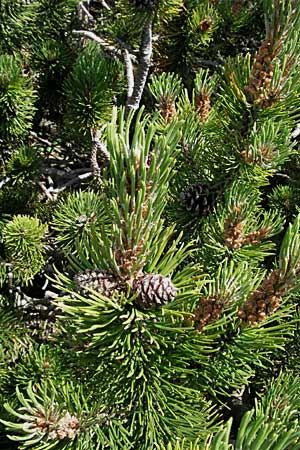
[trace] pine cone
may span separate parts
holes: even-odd
[[[203,215],[207,215],[212,209],[214,205],[215,200],[215,196],[209,191],[208,185],[200,183],[197,183],[190,186],[187,191],[180,194],[180,198],[186,209],[191,212]]]
[[[158,4],[158,0],[129,0],[129,3],[133,5],[138,9],[141,11],[150,11],[154,9]]]
[[[112,297],[114,291],[120,288],[120,281],[118,277],[114,274],[105,270],[95,269],[91,270],[87,269],[85,271],[81,272],[75,276],[74,280],[78,287],[80,292],[84,294],[88,293],[87,289],[92,289],[98,292],[107,297]]]
[[[145,274],[133,280],[132,288],[134,293],[138,293],[138,297],[136,298],[135,303],[139,306],[146,309],[151,308],[158,308],[166,304],[175,299],[177,292],[177,290],[169,278],[163,276],[158,274]]]

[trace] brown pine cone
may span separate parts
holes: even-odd
[[[146,309],[151,308],[158,308],[174,300],[177,294],[177,288],[173,285],[172,281],[168,278],[158,274],[145,274],[133,280],[132,286],[133,292],[138,294],[135,303],[139,306]]]

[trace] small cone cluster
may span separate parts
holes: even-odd
[[[265,145],[260,148],[260,158],[258,157],[255,158],[251,150],[245,151],[247,150],[242,150],[241,154],[243,158],[246,163],[259,163],[261,158],[262,161],[267,163],[272,161],[274,154],[274,150],[273,146],[269,145]]]
[[[238,317],[244,322],[249,322],[253,325],[256,325],[266,319],[266,317],[270,315],[279,308],[282,298],[286,291],[286,289],[282,285],[279,271],[274,270],[261,284],[256,291],[252,292],[244,304],[239,308]]]
[[[62,417],[59,416],[57,411],[53,410],[52,412],[46,411],[39,407],[38,415],[33,415],[29,422],[27,424],[27,428],[31,430],[36,430],[37,433],[41,435],[47,435],[48,440],[74,439],[80,430],[80,423],[77,417],[73,416],[67,411]],[[30,409],[29,414],[31,415],[32,411]],[[27,415],[28,419],[31,416]]]
[[[83,294],[88,294],[88,289],[92,289],[107,297],[112,297],[115,291],[119,289],[121,284],[119,277],[109,271],[97,269],[86,269],[75,276],[74,280],[79,290]]]
[[[203,122],[207,121],[211,108],[210,95],[207,93],[203,91],[204,92],[196,93],[195,96],[195,105],[196,111],[198,114],[200,121]]]
[[[141,267],[146,256],[146,252],[143,252],[143,246],[144,241],[145,240],[141,239],[139,244],[134,247],[134,249],[129,248],[128,250],[124,250],[122,251],[118,249],[115,250],[115,257],[121,272],[123,279],[125,280],[130,278],[130,276],[135,276],[140,273]],[[136,265],[138,257],[143,253],[143,257],[137,267]],[[133,270],[133,268],[135,265],[137,269]]]
[[[198,307],[194,311],[194,327],[199,331],[197,332],[202,333],[204,329],[207,324],[212,323],[219,319],[220,315],[224,310],[225,306],[228,301],[228,298],[221,296],[211,296],[204,298],[200,298]]]
[[[170,96],[161,96],[160,99],[160,105],[161,113],[166,122],[169,123],[173,119],[176,114],[176,110],[174,100],[172,95],[168,95]]]
[[[243,223],[238,218],[233,220],[229,218],[225,220],[224,227],[224,239],[227,246],[228,247],[235,250],[240,249],[244,242],[243,229]]]
[[[262,240],[267,237],[267,236],[271,229],[270,227],[263,227],[259,230],[251,232],[247,235],[244,238],[243,244],[254,245],[261,243]]]
[[[269,107],[276,103],[277,99],[280,94],[280,88],[277,88],[276,91],[272,90],[271,83],[273,77],[275,64],[274,65],[274,60],[281,48],[283,36],[275,45],[270,37],[267,37],[262,43],[259,49],[254,63],[249,81],[247,86],[245,86],[245,91],[249,93],[252,102],[258,107],[265,108]]]
[[[75,437],[79,432],[80,423],[78,419],[74,416],[71,416],[69,412],[66,412],[64,416],[59,420],[55,428],[52,432],[49,433],[49,437],[53,439],[64,439],[66,438],[70,439],[74,439]]]
[[[175,287],[170,279],[159,274],[145,274],[134,279],[132,283],[132,292],[138,295],[135,300],[135,304],[143,309],[158,308],[170,302],[176,298],[177,292],[177,288]]]
[[[251,232],[246,235],[243,234],[243,223],[238,219],[230,220],[232,219],[226,219],[224,226],[224,239],[227,247],[235,250],[239,249],[244,245],[254,245],[258,244],[262,242],[262,240],[266,238],[271,229],[270,227],[263,227],[259,230]]]

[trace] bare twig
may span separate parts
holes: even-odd
[[[50,175],[47,177],[47,179],[49,187],[48,189],[50,193],[51,188],[52,190],[54,185],[54,184],[53,180]]]
[[[98,3],[105,8],[109,10],[111,10],[111,9],[107,4],[105,0],[94,0],[94,3]]]
[[[60,187],[52,190],[52,192],[57,194],[63,191],[67,188],[76,184],[80,184],[81,182],[90,178],[93,176],[92,171],[85,173],[77,176],[70,180],[66,183]]]
[[[93,32],[86,30],[73,30],[73,33],[79,35],[86,37],[98,43],[107,51],[112,55],[117,57],[120,59],[124,58],[123,57],[122,50],[111,44],[110,44],[104,39],[97,35]],[[136,59],[137,58],[133,55],[131,55],[132,60],[135,61]]]
[[[80,6],[78,7],[82,10],[84,17],[85,15],[84,20],[85,18],[86,16],[89,20],[94,21],[94,19],[92,15],[88,10],[84,4],[84,3],[85,2],[81,1],[78,6]]]
[[[93,176],[97,178],[99,177],[101,172],[97,159],[98,147],[98,143],[100,136],[100,132],[99,130],[95,130],[92,134],[92,141],[91,160],[91,168]]]
[[[86,173],[90,171],[90,169],[86,167],[87,168],[80,168],[72,170],[66,174],[68,175],[66,176],[71,176],[75,175],[82,174]]]
[[[46,145],[50,147],[53,147],[54,145],[49,140],[42,138],[35,133],[36,132],[30,131],[30,133],[29,133],[31,137]]]
[[[145,23],[143,28],[142,35],[140,53],[140,58],[136,73],[134,80],[134,86],[133,90],[132,95],[128,97],[126,106],[126,110],[127,114],[132,109],[138,109],[147,78],[151,62],[152,50],[152,16],[149,16]]]
[[[80,168],[68,171],[68,172],[58,169],[54,167],[46,167],[42,169],[42,173],[45,175],[53,175],[59,177],[64,177],[62,178],[69,177],[73,177],[74,175],[86,173],[90,171],[90,169],[88,168]]]
[[[101,38],[93,32],[86,30],[73,30],[73,33],[79,35],[86,37],[98,43],[108,51],[114,55],[119,57],[120,58],[122,54],[120,50],[114,46],[110,44],[108,44],[105,40]]]
[[[55,158],[50,157],[46,159],[47,164],[47,168],[49,164],[53,164],[58,165],[65,167],[66,167],[70,165],[70,160]]]
[[[7,176],[5,177],[1,180],[0,181],[0,189],[11,179]]]
[[[206,67],[223,67],[225,63],[224,62],[224,61],[220,59],[220,60],[213,61],[209,60],[205,60],[198,58],[195,57],[194,59],[194,63],[197,65],[203,66]]]
[[[47,168],[42,169],[42,173],[45,175],[54,175],[59,177],[63,177],[67,175],[69,175],[63,170],[62,170],[54,168],[50,168],[46,167]]]
[[[127,102],[129,102],[131,97],[133,93],[134,85],[134,78],[132,62],[131,58],[127,50],[125,49],[124,53],[124,57],[125,67],[127,79]]]
[[[131,56],[138,57],[139,51],[133,48],[125,42],[119,38],[108,31],[104,31],[102,34],[104,35],[102,36],[106,36],[110,38],[116,42],[120,47],[129,52]]]
[[[101,2],[100,2],[102,6],[108,10],[112,10],[111,9],[105,1],[106,0],[101,0]]]
[[[38,184],[41,188],[44,193],[49,200],[54,201],[55,199],[46,187],[42,182],[38,182]]]
[[[46,160],[48,161],[52,160],[59,164],[63,164],[65,160],[59,157],[51,158],[50,154],[55,150],[58,152],[59,151],[63,151],[67,150],[59,145],[61,144],[57,144],[50,141],[37,135],[36,133],[31,131],[30,133],[30,137],[34,140],[35,140],[46,146],[51,148],[51,149],[47,155],[45,155]]]
[[[107,161],[110,161],[110,154],[107,149],[107,148],[100,138],[103,130],[103,126],[100,130],[95,130],[92,134],[92,141],[91,162],[91,167],[93,175],[93,176],[98,177],[100,176],[100,168],[98,164],[97,157],[98,151],[100,151],[103,155]]]

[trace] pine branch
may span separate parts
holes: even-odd
[[[256,290],[250,294],[245,303],[239,309],[238,315],[244,323],[249,322],[253,325],[257,325],[259,322],[263,322],[266,318],[274,313],[282,304],[283,297],[299,287],[300,263],[299,238],[299,231],[300,215],[298,215],[293,224],[289,224],[288,230],[287,230],[281,246],[278,264],[278,269],[273,269],[269,275],[264,278]]]
[[[73,33],[90,39],[98,43],[99,44],[114,57],[118,57],[118,59],[122,60],[122,51],[118,47],[114,46],[94,33],[94,32],[86,30],[73,30]],[[130,55],[133,61],[136,61],[136,57],[132,54]],[[125,46],[125,49],[128,50],[127,46]],[[119,44],[122,41],[118,41]]]
[[[133,71],[132,60],[130,54],[125,48],[124,53],[124,60],[126,73],[127,79],[127,101],[128,103],[133,93],[134,85],[134,75]]]
[[[135,110],[139,108],[140,103],[141,99],[148,75],[149,70],[150,68],[152,52],[152,23],[153,19],[151,14],[147,18],[143,27],[141,41],[139,62],[134,79],[134,86],[133,90],[132,95],[128,96],[126,105],[126,109],[127,115],[131,109]]]
[[[93,22],[94,20],[93,16],[92,15],[87,8],[84,3],[84,1],[80,1],[78,5],[79,8],[82,12],[80,16],[80,18],[83,23],[87,22],[88,23],[89,21]]]
[[[44,183],[40,182],[38,182],[38,186],[39,185],[46,196],[50,201],[54,201],[55,199],[54,195],[53,197],[52,195],[45,185]]]
[[[101,143],[100,137],[102,133],[103,129],[103,126],[101,130],[94,130],[92,133],[92,141],[91,158],[90,158],[93,177],[97,179],[99,188],[103,188],[103,182],[100,178],[101,173],[101,169],[98,163],[97,156],[99,150],[105,158],[106,162],[109,163],[110,159],[110,155],[106,147],[102,141]]]
[[[70,186],[73,186],[87,180],[93,176],[92,172],[85,172],[87,173],[80,174],[70,180],[61,186],[58,187],[53,189],[52,192],[56,194],[60,193]]]

